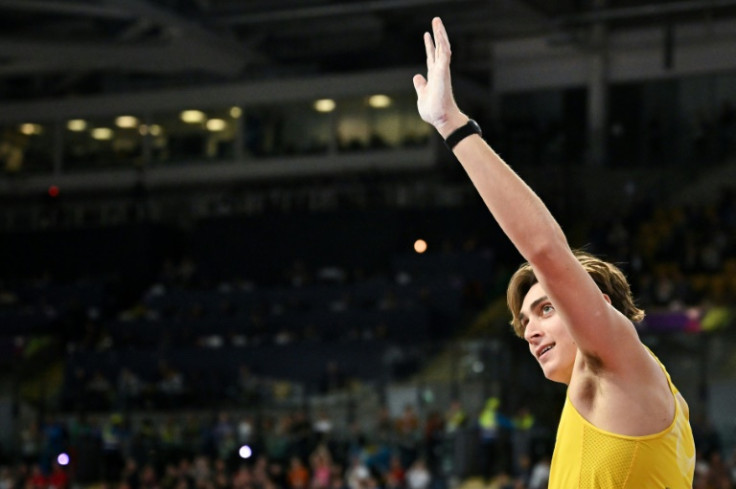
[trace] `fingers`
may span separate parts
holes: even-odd
[[[424,39],[425,49],[427,61],[427,67],[429,68],[433,65],[435,57],[435,46],[431,36],[428,32],[424,32]]]
[[[434,41],[437,47],[436,50],[436,56],[443,55],[448,55],[451,53],[451,49],[448,35],[445,28],[443,23],[439,17],[435,17],[432,22]]]
[[[413,83],[415,90],[419,96],[420,93],[426,85],[427,83],[426,79],[420,74],[416,74],[413,78]]]

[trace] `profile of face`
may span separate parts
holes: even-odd
[[[540,365],[546,378],[553,381],[568,384],[570,381],[577,352],[577,347],[562,319],[551,302],[541,284],[536,283],[529,290],[523,300],[520,315],[521,322],[524,327],[524,338],[528,343],[530,351]]]

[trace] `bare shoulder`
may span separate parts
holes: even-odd
[[[644,436],[658,433],[666,429],[671,423],[675,414],[675,402],[679,402],[673,394],[664,371],[658,362],[642,343],[638,343],[639,352],[631,352],[632,368],[610,368],[595,357],[587,357],[580,353],[576,359],[573,375],[569,385],[568,394],[573,405],[584,418],[596,427],[609,432],[630,436]]]

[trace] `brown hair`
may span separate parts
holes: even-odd
[[[603,293],[609,296],[613,306],[633,322],[640,322],[644,317],[644,311],[636,307],[627,279],[621,270],[613,264],[602,260],[584,251],[576,250],[574,254],[582,266],[590,275]],[[538,282],[530,263],[523,263],[511,278],[507,290],[507,303],[512,316],[511,324],[517,336],[523,337],[524,330],[519,317],[523,300],[531,287]]]

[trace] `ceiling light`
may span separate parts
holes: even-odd
[[[112,139],[113,135],[112,129],[105,127],[100,127],[92,129],[91,134],[92,138],[96,140],[108,140]]]
[[[314,102],[314,108],[316,111],[326,113],[331,112],[335,109],[336,105],[335,101],[331,99],[321,99]]]
[[[197,110],[185,110],[181,112],[180,117],[183,122],[195,124],[204,122],[206,118],[205,114],[201,111]]]
[[[213,118],[208,120],[206,124],[206,128],[212,132],[222,131],[227,127],[226,122],[222,119],[217,118]]]
[[[230,114],[231,118],[236,119],[241,117],[242,115],[242,110],[240,107],[234,106],[230,108]]]
[[[116,126],[120,128],[134,128],[138,126],[139,122],[137,118],[133,116],[127,115],[116,117],[115,122]]]
[[[389,107],[392,103],[392,99],[387,95],[377,94],[369,97],[368,101],[369,105],[373,108],[385,108]]]
[[[24,123],[19,126],[20,132],[24,134],[29,136],[34,135],[38,135],[42,133],[42,126],[38,124],[30,123]]]
[[[163,131],[162,126],[161,126],[157,124],[153,124],[149,126],[148,131],[149,129],[149,134],[153,136],[157,136],[161,135]]]
[[[66,126],[68,130],[75,132],[81,132],[87,129],[87,122],[82,119],[73,119],[68,121]]]

